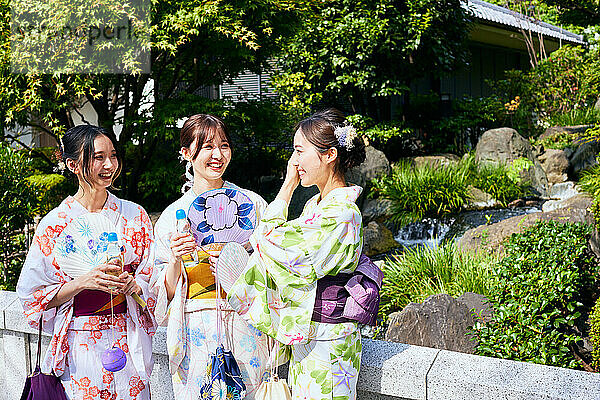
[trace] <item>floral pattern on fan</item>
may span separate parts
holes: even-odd
[[[73,220],[65,229],[57,239],[53,252],[56,260],[63,270],[68,275],[72,277],[78,276],[85,271],[93,268],[106,262],[106,254],[108,247],[108,233],[117,231],[116,226],[112,222],[102,215],[94,213],[87,213]]]
[[[243,243],[247,242],[256,225],[256,211],[253,202],[243,193],[234,189],[214,189],[203,193],[195,199],[190,208],[188,214],[192,234],[198,244],[202,246],[211,243],[225,243],[232,242]]]

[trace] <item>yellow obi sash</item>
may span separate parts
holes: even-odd
[[[187,255],[182,258],[183,263],[187,277],[188,282],[187,299],[212,299],[216,298],[216,293],[215,278],[210,269],[209,256],[209,252],[215,255],[223,248],[224,244],[220,243],[212,243],[207,245],[197,251],[198,257],[198,264],[194,261],[191,255]],[[226,297],[226,294],[222,289],[221,294],[222,299]]]

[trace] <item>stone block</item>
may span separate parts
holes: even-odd
[[[9,307],[15,301],[19,302],[16,292],[6,291],[0,291],[0,329],[6,329],[4,314],[5,309]]]
[[[29,367],[28,358],[28,335],[22,332],[4,331],[2,339],[4,358],[4,369],[1,373],[4,377],[4,381],[2,385],[3,390],[0,393],[0,398],[7,400],[19,399],[21,395],[27,375]]]
[[[363,339],[363,352],[360,375],[358,381],[358,386],[362,393],[370,398],[375,399],[381,398],[426,400],[426,376],[439,350],[431,348],[375,340]],[[372,397],[376,395],[381,397]]]
[[[531,400],[536,399],[553,400],[600,399],[600,375],[591,373],[567,369],[459,353],[441,350],[427,376],[427,390],[428,400],[461,400],[466,399],[489,400],[505,399],[516,400]]]
[[[171,376],[169,370],[169,365],[168,356],[154,353],[155,364],[150,379],[150,386],[153,400],[170,400],[174,399],[174,394],[172,386]]]

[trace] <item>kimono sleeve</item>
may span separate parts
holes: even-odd
[[[41,317],[43,316],[43,330],[52,334],[54,329],[54,322],[57,311],[56,307],[46,310],[48,304],[56,295],[62,286],[72,279],[62,272],[52,256],[55,240],[66,226],[64,222],[54,218],[52,213],[41,221],[37,228],[27,255],[17,284],[16,291],[23,306],[25,316],[32,327],[37,329]],[[61,308],[70,306],[72,300],[59,307]]]
[[[135,271],[135,278],[136,282],[142,291],[142,296],[145,300],[147,304],[147,308],[144,312],[140,313],[140,321],[147,333],[154,333],[156,327],[156,323],[154,319],[154,311],[156,304],[156,297],[150,289],[150,280],[153,274],[154,264],[155,243],[153,227],[149,217],[145,210],[139,206],[140,218],[140,231],[133,234],[139,236],[140,240],[136,241],[136,254],[140,254],[139,263]]]
[[[254,238],[258,254],[276,280],[285,276],[285,282],[278,283],[299,287],[312,283],[326,275],[333,275],[345,270],[349,272],[355,268],[362,245],[362,221],[360,213],[354,203],[350,204],[333,202],[321,208],[316,207],[314,213],[305,213],[298,219],[286,221],[287,211],[287,203],[278,199],[268,206],[256,232]]]

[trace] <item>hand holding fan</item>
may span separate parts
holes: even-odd
[[[194,200],[188,212],[188,217],[191,227],[191,232],[200,247],[210,243],[224,243],[235,242],[243,244],[248,241],[256,225],[256,213],[255,206],[248,196],[238,190],[221,188],[207,191],[203,193]]]
[[[76,218],[69,224],[65,228],[57,239],[53,252],[56,260],[62,271],[71,277],[76,278],[84,275],[94,268],[106,263],[109,256],[109,235],[117,233],[117,228],[114,223],[105,216],[98,213],[86,213]],[[146,307],[144,300],[136,294],[131,295],[137,303],[142,307]]]

